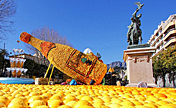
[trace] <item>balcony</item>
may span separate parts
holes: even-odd
[[[158,47],[158,46],[162,46],[163,42],[162,40],[159,40],[156,44],[155,46]]]
[[[165,49],[166,48],[171,45],[171,44],[176,43],[176,36],[172,37],[164,44]]]
[[[175,25],[175,20],[172,21],[174,22],[170,22],[165,25],[167,26],[163,26],[164,30],[163,28],[163,33],[167,31],[166,30],[170,29],[168,28]]]
[[[166,39],[170,37],[170,35],[174,34],[172,35],[176,34],[176,32],[175,28],[170,29],[168,32],[167,32],[163,38],[164,41],[166,41]]]
[[[160,47],[160,49],[158,49],[157,48],[156,53],[155,53],[151,56],[154,56],[158,54],[160,52],[164,50],[164,47]]]

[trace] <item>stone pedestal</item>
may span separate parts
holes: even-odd
[[[156,87],[156,86],[153,80],[153,76],[152,61],[152,55],[156,50],[155,48],[149,47],[140,48],[142,47],[138,48],[132,48],[132,49],[130,48],[124,51],[123,58],[124,62],[125,61],[127,65],[127,77],[129,81],[129,84],[127,86],[135,87],[137,86],[139,82],[146,82],[148,86],[155,87]]]

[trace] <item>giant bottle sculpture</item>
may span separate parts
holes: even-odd
[[[86,84],[90,84],[93,82],[97,83],[95,84],[100,84],[104,76],[107,71],[107,67],[106,64],[105,64],[98,60],[98,59],[95,55],[91,54],[85,54],[73,48],[66,45],[62,45],[57,43],[49,42],[44,41],[36,38],[25,32],[22,32],[20,36],[21,41],[30,44],[39,50],[53,65],[54,66],[69,76],[77,80]]]

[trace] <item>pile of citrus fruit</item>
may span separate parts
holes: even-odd
[[[67,85],[32,85],[12,84],[1,84],[0,87],[0,108],[176,108],[176,89],[172,88],[147,88],[127,87],[114,86],[92,85],[77,85],[73,86]]]

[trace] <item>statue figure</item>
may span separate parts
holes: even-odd
[[[127,41],[129,45],[130,45],[138,44],[139,40],[141,45],[142,43],[142,35],[141,37],[142,32],[140,28],[141,24],[141,22],[139,18],[141,18],[142,14],[138,14],[136,17],[137,12],[142,8],[144,4],[139,3],[141,2],[137,2],[135,3],[138,7],[136,10],[133,14],[131,20],[131,22],[132,20],[131,25],[128,26],[129,30],[128,28],[127,37]]]

